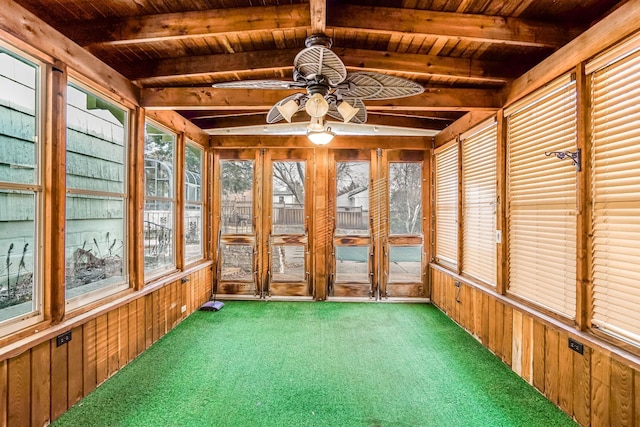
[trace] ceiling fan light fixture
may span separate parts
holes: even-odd
[[[320,117],[320,118],[325,116],[329,110],[329,105],[327,101],[324,96],[319,93],[315,93],[310,96],[305,105],[305,109],[308,114],[313,118]]]
[[[312,117],[309,124],[307,126],[307,131],[310,132],[321,132],[325,130],[325,124],[324,120],[320,117]]]
[[[345,101],[341,101],[337,106],[337,109],[344,121],[344,123],[348,123],[352,119],[353,119],[360,110],[359,108],[355,108]]]
[[[299,105],[298,101],[292,99],[282,105],[277,105],[276,107],[278,111],[287,122],[291,123],[292,118],[294,114],[298,111]]]
[[[330,127],[327,128],[320,131],[315,131],[307,130],[307,136],[311,142],[317,145],[324,145],[329,144],[336,134],[332,132]]]

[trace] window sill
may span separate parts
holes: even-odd
[[[75,312],[67,313],[63,322],[53,325],[47,320],[23,331],[18,332],[14,335],[0,341],[0,362],[19,355],[27,350],[53,338],[62,333],[82,325],[89,321],[151,293],[171,283],[181,279],[201,269],[206,268],[212,265],[212,261],[208,260],[190,267],[182,271],[171,271],[168,275],[158,278],[151,282],[145,283],[145,287],[139,291],[135,291],[131,288],[113,296],[113,300],[104,302],[96,307],[90,307],[86,312]]]

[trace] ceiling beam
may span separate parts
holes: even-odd
[[[391,126],[409,128],[439,130],[443,130],[450,122],[442,120],[438,120],[423,118],[416,118],[397,116],[389,116],[369,114],[366,124],[370,125]],[[248,115],[233,117],[228,117],[212,118],[192,120],[196,126],[206,131],[212,129],[266,125],[266,113]],[[292,118],[292,122],[308,122],[310,117],[305,114],[298,114]]]
[[[512,17],[492,16],[465,13],[445,12],[399,8],[375,7],[344,4],[335,4],[328,10],[327,25],[330,28],[334,27],[364,30],[368,33],[387,33],[396,34],[400,33],[417,34],[428,36],[448,37],[460,39],[528,46],[547,47],[557,48],[565,44],[578,35],[584,29],[563,25],[557,25]]]
[[[419,149],[421,150],[430,149],[432,144],[432,137],[412,136],[368,136],[336,135],[329,145],[332,149],[341,148],[352,149],[356,147],[364,149],[390,148],[395,149]],[[318,146],[310,142],[306,136],[259,136],[245,135],[237,136],[211,136],[211,146],[215,148],[245,148],[249,147],[262,148],[276,147],[291,148],[298,148],[302,147],[313,148],[318,148]]]
[[[459,119],[465,112],[451,111],[414,111],[410,112],[402,111],[389,111],[368,111],[369,116],[373,115],[398,117],[404,117],[428,119],[439,120],[450,123]],[[255,115],[256,111],[246,111],[239,109],[237,110],[179,110],[178,112],[187,119],[193,121],[212,118],[223,118],[245,116]]]
[[[310,17],[312,34],[324,33],[326,28],[326,20],[327,0],[310,0]]]
[[[281,99],[298,91],[288,90],[216,89],[209,87],[181,87],[177,88],[151,88],[141,89],[140,105],[149,109],[165,109],[236,110],[240,109],[258,111],[268,110]],[[502,104],[501,93],[495,90],[477,89],[443,88],[427,88],[422,94],[405,98],[386,100],[366,100],[367,109],[373,111],[385,110],[406,111],[426,110],[443,111],[462,111],[499,109]]]
[[[65,31],[71,38],[79,44],[86,46],[94,44],[123,44],[206,36],[262,30],[287,29],[306,28],[310,26],[310,18],[309,7],[304,4],[222,9],[151,15],[114,20],[101,20],[70,27]]]
[[[473,59],[403,53],[395,53],[372,50],[344,48],[334,48],[333,50],[343,61],[350,71],[363,70],[381,72],[400,72],[425,75],[463,78],[478,81],[507,82],[516,78],[526,71],[523,67],[513,66],[505,67],[502,62]],[[119,68],[126,76],[143,84],[146,79],[153,79],[156,84],[159,79],[189,76],[214,76],[218,74],[240,71],[276,71],[292,69],[295,56],[299,53],[300,49],[283,49],[262,51],[183,57],[141,61],[124,64]]]

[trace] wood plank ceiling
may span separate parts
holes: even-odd
[[[408,78],[426,87],[425,94],[403,99],[366,102],[369,124],[441,130],[469,111],[490,112],[502,105],[503,93],[511,81],[571,40],[624,2],[611,0],[356,0],[342,1],[308,0],[100,0],[15,0],[20,4],[130,79],[141,87],[141,103],[150,109],[174,109],[203,129],[264,124],[268,108],[292,91],[213,89],[211,83],[249,79],[291,79],[293,58],[304,46],[305,37],[322,32],[333,38],[333,49],[345,63],[348,71],[370,70]]]

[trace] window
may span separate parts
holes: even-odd
[[[395,235],[422,235],[422,163],[414,162],[391,162],[389,165],[389,204],[390,216],[389,220],[390,234]]]
[[[39,221],[42,192],[39,163],[40,149],[38,142],[40,116],[40,65],[0,45],[0,140],[0,323],[3,327],[2,334],[12,332],[42,319],[42,294],[39,270]]]
[[[591,109],[592,203],[592,262],[591,269],[593,314],[592,325],[605,332],[632,343],[640,345],[640,281],[640,159],[640,37],[635,37],[626,44],[613,49],[587,66],[587,72],[591,74]]]
[[[576,152],[576,111],[575,82],[566,76],[557,80],[506,110],[505,114],[508,118],[508,174],[509,282],[509,292],[569,318],[575,318],[576,282],[576,169],[570,161],[558,159],[554,156],[546,156],[545,151]]]
[[[423,251],[422,232],[422,162],[389,162],[389,234],[390,232],[388,259],[388,283],[413,283],[422,281],[422,255]],[[400,244],[393,236],[407,236],[419,237],[419,239],[407,240]],[[420,244],[408,245],[415,242]]]
[[[196,261],[203,258],[203,196],[202,192],[203,160],[203,150],[191,143],[187,143],[185,150],[185,205],[184,212],[185,262]]]
[[[496,281],[496,247],[495,240],[496,218],[496,164],[497,142],[497,128],[494,122],[489,124],[484,124],[462,136],[463,194],[462,206],[463,212],[463,239],[462,272],[470,276],[481,280],[495,287]]]
[[[435,227],[435,258],[438,263],[456,269],[458,264],[458,145],[452,142],[435,154]]]
[[[65,295],[69,302],[76,301],[80,295],[90,294],[92,300],[126,286],[126,188],[127,111],[74,83],[69,83],[67,87],[67,103],[66,180],[67,185],[65,250],[66,266]]]
[[[153,276],[163,271],[175,267],[175,253],[174,249],[175,241],[175,187],[174,164],[176,141],[176,136],[154,124],[147,122],[145,129],[145,148],[144,152],[145,178],[144,240],[144,270]]]
[[[283,199],[282,203],[274,201],[273,205],[272,220],[272,230],[273,234],[305,234],[305,171],[306,165],[304,161],[274,161],[272,167],[272,172],[273,176],[272,185],[274,198]]]

